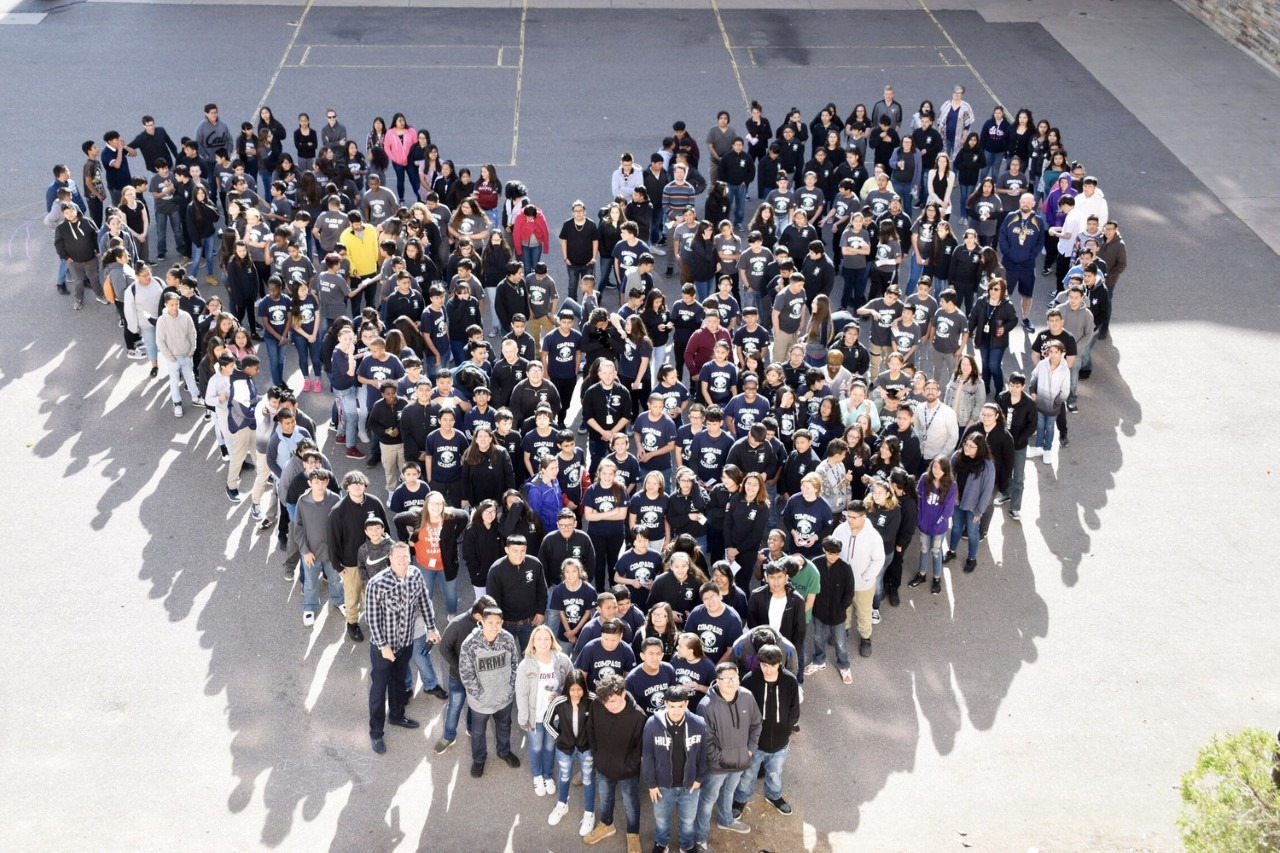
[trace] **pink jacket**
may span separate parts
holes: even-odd
[[[522,212],[517,215],[512,226],[512,237],[517,258],[521,256],[523,245],[530,236],[534,237],[542,246],[544,253],[549,250],[549,228],[543,213],[539,210],[534,220],[530,221]]]
[[[412,127],[405,127],[402,141],[396,129],[389,129],[383,138],[383,146],[390,162],[402,166],[406,166],[410,149],[417,141],[417,131]]]

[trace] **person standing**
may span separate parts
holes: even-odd
[[[722,110],[717,113],[717,123],[708,133],[706,140],[710,159],[709,182],[714,184],[717,180],[724,180],[720,173],[720,161],[731,154],[733,142],[740,138],[736,130],[730,126],[730,114],[726,111]],[[742,224],[740,216],[736,222],[737,227]],[[746,183],[751,183],[749,178]]]
[[[796,676],[783,667],[784,654],[780,647],[771,644],[760,647],[757,652],[758,667],[742,678],[741,689],[750,694],[761,711],[761,728],[759,742],[746,771],[742,775],[734,795],[733,811],[735,820],[739,818],[752,795],[758,773],[763,767],[765,799],[782,815],[792,815],[792,808],[782,796],[782,775],[789,748],[789,736],[800,723],[800,688]]]
[[[440,640],[430,599],[420,572],[410,572],[409,545],[396,542],[391,548],[390,565],[369,580],[365,600],[365,608],[370,629],[370,657],[371,665],[369,701],[371,746],[375,753],[384,754],[386,749],[383,737],[389,703],[391,725],[412,729],[419,728],[419,722],[405,715],[403,686],[413,648],[415,622],[420,619],[425,622],[428,640],[434,644]]]
[[[57,255],[67,266],[67,279],[74,284],[74,310],[82,310],[87,281],[99,303],[106,304],[102,288],[97,236],[92,222],[82,217],[79,208],[72,202],[66,202],[61,205],[64,221],[55,228],[54,243]]]
[[[196,329],[190,314],[180,309],[181,298],[177,292],[169,292],[164,298],[164,308],[156,322],[156,344],[159,356],[164,363],[169,378],[170,394],[175,417],[183,417],[181,384],[184,380],[193,405],[201,407],[202,403],[195,378],[193,357],[196,349]]]
[[[390,529],[385,509],[377,498],[365,493],[370,481],[362,472],[355,471],[345,474],[342,483],[345,494],[329,515],[329,543],[335,562],[342,574],[348,637],[355,642],[363,641],[363,633],[359,625],[359,606],[365,588],[359,565],[359,550],[365,539],[365,525],[370,520],[380,521],[385,529]]]
[[[450,620],[444,631],[439,645],[442,658],[449,670],[448,689],[448,699],[441,737],[433,747],[433,753],[439,755],[448,750],[456,740],[458,724],[466,703],[466,694],[459,671],[461,646],[478,625],[485,610],[496,606],[492,598],[484,594],[480,594],[468,612],[462,613]]]
[[[519,655],[515,638],[503,628],[503,612],[497,606],[483,610],[480,624],[463,642],[459,652],[459,676],[465,689],[470,716],[470,729],[472,740],[472,777],[481,778],[487,758],[486,734],[489,720],[494,719],[497,756],[512,768],[519,768],[520,760],[511,751],[511,719],[515,696],[515,684]]]
[[[740,833],[750,833],[750,827],[732,815],[733,798],[745,770],[751,766],[762,733],[762,718],[754,697],[740,688],[738,665],[730,660],[716,666],[716,682],[699,704],[699,714],[706,722],[707,773],[704,777],[695,830],[696,842],[705,845],[709,834],[712,811],[716,810],[718,827],[723,830]]]
[[[216,103],[209,103],[204,106],[204,118],[197,127],[194,135],[199,157],[203,160],[210,163],[214,162],[216,152],[220,149],[224,149],[229,152],[233,150],[232,134],[227,124],[219,118],[219,111]]]
[[[642,736],[647,717],[627,692],[622,675],[612,674],[602,677],[596,685],[594,700],[591,704],[587,718],[587,742],[594,760],[599,797],[599,812],[597,825],[583,838],[585,844],[592,845],[616,834],[616,828],[613,824],[615,798],[620,790],[626,817],[627,853],[640,853],[639,831],[640,819],[639,787],[642,762]]]
[[[567,299],[578,301],[578,284],[582,276],[593,272],[599,256],[599,233],[597,225],[586,217],[585,203],[581,200],[575,200],[572,205],[572,216],[563,223],[559,233],[560,247],[567,269]]]
[[[229,450],[229,459],[227,465],[226,492],[230,502],[237,505],[240,501],[239,485],[242,467],[247,458],[255,467],[265,462],[260,462],[256,442],[256,414],[258,403],[258,394],[255,382],[260,366],[259,359],[254,355],[248,355],[241,360],[240,367],[231,374],[227,405],[227,426]]]
[[[696,822],[702,780],[707,772],[706,723],[700,716],[688,712],[690,689],[682,685],[667,688],[664,699],[665,707],[649,719],[643,730],[642,775],[653,807],[655,824],[655,849],[669,850],[670,834],[673,814],[678,818],[678,849],[688,851],[694,850]]]
[[[1044,247],[1046,235],[1046,227],[1043,217],[1035,211],[1035,197],[1030,193],[1023,193],[1019,199],[1019,209],[1006,215],[999,229],[998,238],[1001,261],[1007,272],[1006,280],[1008,285],[1015,285],[1021,298],[1023,318],[1022,324],[1028,333],[1035,333],[1035,328],[1030,316],[1035,280],[1036,264]]]
[[[1013,439],[1014,452],[1009,491],[1006,496],[1009,502],[1011,519],[1018,522],[1021,518],[1021,507],[1025,478],[1025,465],[1028,454],[1028,446],[1035,435],[1037,422],[1035,402],[1023,393],[1026,383],[1025,375],[1017,371],[1010,375],[1007,388],[996,396],[996,401],[1003,411],[1006,425]],[[997,505],[1004,502],[997,498]]]
[[[882,538],[873,525],[867,523],[867,508],[862,501],[854,501],[845,510],[846,523],[837,527],[831,537],[841,544],[841,558],[853,569],[854,579],[853,612],[860,639],[859,656],[870,657],[872,650],[872,611],[878,581],[885,564],[885,551]]]
[[[537,558],[527,556],[527,540],[522,534],[511,534],[505,540],[506,557],[493,563],[489,570],[485,587],[487,593],[495,599],[504,619],[503,628],[512,634],[520,648],[527,645],[535,627],[544,623],[548,600],[548,589],[543,567]]]
[[[823,539],[823,556],[814,562],[821,578],[821,587],[815,599],[812,615],[813,639],[812,663],[805,669],[806,675],[825,669],[826,650],[829,643],[834,644],[837,668],[845,684],[852,684],[848,651],[848,631],[845,616],[854,603],[854,579],[852,569],[841,557],[842,544],[832,536]]]
[[[303,579],[303,624],[309,628],[314,624],[319,602],[318,588],[321,575],[328,581],[330,600],[335,609],[341,610],[344,603],[342,580],[333,563],[328,540],[328,518],[340,498],[328,488],[332,474],[324,468],[316,468],[307,475],[309,491],[301,496],[297,502],[295,534],[301,555]]]

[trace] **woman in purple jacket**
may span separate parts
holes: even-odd
[[[920,535],[920,553],[918,574],[907,584],[912,588],[918,587],[926,581],[929,567],[932,566],[931,594],[940,594],[944,542],[956,506],[958,491],[953,478],[950,460],[943,454],[933,459],[926,476],[921,478],[917,486],[919,512],[917,522]]]
[[[547,530],[555,529],[558,513],[563,507],[562,495],[558,481],[559,465],[555,456],[545,455],[541,458],[539,475],[528,482],[527,499],[529,506],[539,517]]]
[[[993,497],[995,485],[995,469],[985,437],[972,432],[964,438],[961,448],[953,454],[951,462],[959,494],[950,535],[949,547],[943,558],[944,563],[954,560],[962,529],[968,531],[968,554],[963,569],[965,573],[972,573],[977,567],[977,554],[980,537],[980,518]]]

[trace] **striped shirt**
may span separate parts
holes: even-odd
[[[416,617],[422,617],[428,633],[436,631],[433,609],[421,572],[409,570],[403,578],[398,577],[392,568],[386,568],[370,579],[366,588],[365,611],[367,615],[372,645],[379,648],[389,647],[395,651],[413,645]]]
[[[694,205],[698,191],[688,181],[680,182],[672,181],[663,188],[662,201],[663,209],[668,219],[674,218],[682,214],[685,208]]]

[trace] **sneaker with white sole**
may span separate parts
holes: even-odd
[[[1057,448],[1044,452],[1042,459],[1047,465],[1055,465],[1057,461]]]
[[[595,826],[595,818],[594,814],[590,812],[585,812],[580,824],[579,835],[585,837],[591,833]]]
[[[315,621],[315,612],[308,611],[303,613],[303,623],[305,627],[310,627],[314,625]]]
[[[1041,448],[1037,446],[1030,446],[1027,448],[1026,457],[1028,459],[1032,459],[1041,457],[1045,451]]]
[[[347,607],[345,603],[337,605],[337,609],[340,611],[341,615],[345,618],[347,614]]]
[[[545,796],[544,778],[540,776],[534,776],[534,786],[535,794],[540,797]]]
[[[543,786],[544,793],[547,795],[554,796],[558,794],[558,785],[555,779],[549,777],[544,779]]]
[[[129,359],[137,360],[146,359],[147,354],[144,348],[139,347],[129,350],[125,353]]]
[[[554,826],[558,825],[563,818],[568,814],[569,808],[567,803],[558,802],[549,815],[547,821],[549,825]]]
[[[1020,522],[1021,518],[1021,513],[1017,510],[1010,510],[1010,518],[1016,522]]]
[[[181,418],[183,415],[183,407],[181,403],[173,403],[173,413],[176,418]]]
[[[872,611],[871,621],[873,625],[880,624],[881,620],[880,610],[877,608]]]
[[[826,667],[826,663],[810,663],[804,668],[804,673],[807,677],[817,672],[824,670]]]

